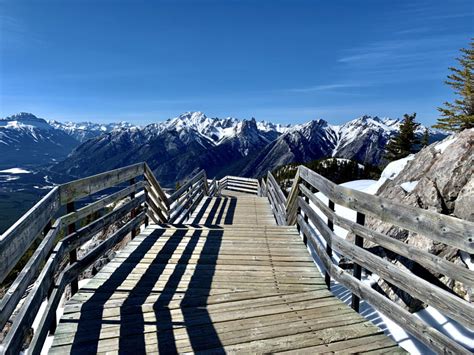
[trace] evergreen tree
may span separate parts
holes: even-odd
[[[402,122],[400,126],[400,132],[389,141],[386,147],[386,154],[385,158],[390,161],[397,160],[405,157],[411,153],[417,152],[416,146],[421,142],[416,138],[415,131],[419,124],[415,122],[416,113],[411,115],[405,114]]]
[[[425,128],[425,129],[421,142],[421,146],[424,147],[428,146],[429,144],[429,132],[428,128]]]
[[[460,63],[460,68],[449,67],[449,69],[452,73],[446,81],[447,85],[451,86],[458,97],[451,103],[445,102],[443,107],[438,108],[442,117],[438,119],[438,123],[433,127],[454,131],[461,131],[465,129],[474,127],[474,43],[474,39],[471,39],[470,48],[466,49],[461,49],[462,55],[456,60]]]

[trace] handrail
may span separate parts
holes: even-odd
[[[463,284],[467,288],[474,288],[474,271],[418,248],[371,229],[365,226],[365,215],[416,233],[472,254],[474,250],[472,236],[474,232],[474,223],[402,204],[337,185],[307,168],[301,165],[297,170],[289,196],[285,198],[271,172],[267,174],[265,190],[278,223],[284,218],[289,225],[296,224],[302,235],[304,241],[309,241],[325,268],[326,282],[329,289],[331,277],[353,292],[352,305],[355,310],[359,310],[359,299],[363,299],[375,308],[386,315],[436,352],[459,353],[467,353],[466,349],[454,340],[439,332],[386,297],[360,281],[362,268],[374,273],[382,279],[426,303],[435,307],[451,318],[470,328],[474,328],[474,306],[460,297],[427,281],[421,277],[401,268],[363,248],[363,241],[366,239],[423,267],[432,272],[444,275]],[[333,249],[341,255],[353,261],[353,274],[340,268],[332,258]],[[334,213],[335,203],[357,211],[357,222],[351,221]],[[355,234],[355,245],[333,233],[335,224]],[[320,192],[329,199],[327,204],[317,197],[316,192]],[[328,218],[326,223],[316,212],[315,208]]]
[[[270,171],[267,175],[267,181],[266,185],[267,189],[267,194],[272,210],[273,211],[278,225],[287,225],[286,219],[285,202],[286,199],[280,187],[274,178]]]
[[[42,236],[43,238],[31,257],[13,282],[0,302],[0,329],[5,326],[27,291],[27,295],[12,321],[12,325],[0,347],[0,352],[15,353],[22,348],[26,333],[34,320],[44,299],[48,298],[48,307],[33,338],[29,352],[35,353],[41,351],[40,347],[50,327],[53,331],[57,322],[53,314],[66,285],[72,284],[72,294],[76,291],[78,274],[129,233],[134,238],[138,227],[150,218],[157,223],[171,223],[175,220],[183,221],[192,211],[203,196],[209,194],[209,188],[204,170],[202,170],[180,189],[169,197],[164,192],[148,165],[144,162],[73,181],[55,187],[0,237],[0,280],[3,281],[35,240]],[[95,235],[114,223],[121,222],[126,216],[129,220],[126,224],[87,255],[78,259],[76,250]],[[107,189],[107,195],[76,210],[77,201]],[[125,198],[131,199],[119,208],[102,216],[96,216],[106,210],[111,205]],[[77,230],[75,226],[78,221],[84,221],[86,225]],[[57,216],[63,205],[68,207],[63,215]],[[64,269],[66,256],[69,255],[70,265]],[[217,192],[218,186],[215,181],[212,195]],[[178,206],[183,206],[183,210],[177,211]],[[54,281],[58,271],[60,276]],[[122,186],[126,182],[130,186]]]
[[[226,176],[218,181],[219,188],[219,192],[224,189],[247,193],[254,194],[258,195],[260,187],[260,185],[257,179],[249,178],[245,178],[233,176]]]
[[[373,215],[381,220],[421,234],[439,242],[447,244],[465,251],[471,254],[474,254],[473,223],[468,221],[426,210],[391,201],[382,197],[371,195],[334,184],[334,183],[303,166],[300,166],[300,177],[334,201],[336,203],[355,210]]]

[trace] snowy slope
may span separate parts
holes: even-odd
[[[46,121],[31,114],[25,113],[21,113],[0,120],[0,167],[10,168],[10,167],[24,164],[31,165],[37,165],[51,162],[66,157],[79,142],[75,139],[64,132],[52,126]]]
[[[74,138],[80,142],[84,142],[88,139],[96,137],[102,134],[110,132],[114,130],[121,129],[127,129],[137,127],[127,122],[121,121],[123,122],[113,123],[101,124],[90,122],[61,122],[53,120],[49,120],[48,122],[51,126],[55,128],[63,131]]]

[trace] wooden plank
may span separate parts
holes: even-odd
[[[34,335],[29,350],[33,353],[39,353],[41,350],[47,336],[50,323],[55,316],[58,305],[65,288],[69,283],[94,262],[108,250],[125,238],[125,236],[138,227],[145,220],[146,212],[142,212],[133,219],[128,222],[113,234],[90,251],[84,256],[76,262],[65,269],[61,274],[45,309],[38,326],[38,330]]]
[[[149,182],[156,192],[161,200],[165,205],[168,209],[170,207],[169,204],[168,199],[166,195],[160,185],[152,171],[146,162],[144,164],[144,171],[145,177]]]
[[[394,345],[392,340],[384,334],[378,334],[376,335],[371,335],[366,337],[356,338],[314,346],[312,346],[301,349],[292,350],[281,352],[281,354],[311,354],[334,353],[339,352],[358,353],[390,348],[390,353],[400,354],[404,354],[407,352]]]
[[[168,198],[169,203],[171,204],[179,198],[182,194],[186,193],[187,189],[192,185],[198,181],[204,179],[204,174],[205,176],[204,170],[201,170],[201,171],[188,181],[184,184]]]
[[[425,323],[414,315],[374,290],[369,286],[353,277],[342,269],[335,265],[326,253],[324,248],[318,241],[316,232],[307,224],[301,216],[298,216],[298,223],[301,229],[306,235],[311,242],[324,266],[329,272],[333,278],[376,309],[388,317],[397,324],[405,329],[430,348],[440,353],[458,354],[467,354],[467,350],[445,335]]]
[[[367,239],[418,263],[432,271],[445,275],[455,280],[460,281],[469,287],[474,287],[474,272],[466,268],[448,261],[445,259],[424,251],[381,233],[372,230],[338,215],[327,207],[313,194],[304,186],[300,185],[301,192],[310,199],[325,215],[333,220],[337,224],[343,228],[351,231],[355,234],[358,234]]]
[[[270,171],[267,176],[268,176],[268,181],[273,187],[276,193],[278,201],[283,204],[286,204],[286,198],[281,189],[279,185],[276,181]]]
[[[293,225],[296,223],[297,205],[297,199],[299,192],[299,185],[301,180],[300,175],[300,169],[298,168],[296,172],[290,192],[287,199],[286,205],[287,217],[287,221],[288,225]]]
[[[434,306],[438,309],[443,311],[447,315],[470,328],[474,328],[474,306],[461,298],[440,288],[413,274],[399,268],[390,262],[379,257],[362,248],[356,246],[333,233],[316,213],[300,196],[298,203],[300,207],[310,218],[320,233],[335,250],[398,287],[406,291],[414,297]]]
[[[93,194],[100,191],[128,181],[133,178],[144,174],[144,163],[138,163],[136,164],[106,172],[74,181],[59,186],[60,200],[61,204],[64,205],[71,202]]]
[[[141,195],[136,197],[119,208],[109,213],[87,225],[73,233],[63,239],[63,242],[67,248],[68,251],[75,249],[83,244],[94,236],[94,234],[102,230],[107,226],[117,221],[127,215],[130,211],[139,206],[145,201],[145,196]]]
[[[132,193],[136,193],[143,189],[146,183],[144,181],[140,181],[121,190],[103,198],[77,210],[77,211],[70,213],[60,217],[63,226],[66,226],[76,222],[100,210],[110,204],[118,201],[127,197]]]
[[[49,223],[59,209],[60,205],[59,195],[60,196],[59,188],[55,187],[44,197],[27,212],[0,237],[0,283],[3,282],[9,273],[32,244],[35,239],[37,239],[47,223]]]
[[[53,247],[60,230],[61,221],[57,220],[47,234],[26,264],[7,291],[3,297],[0,304],[0,329],[3,329],[6,323],[20,301],[26,290],[34,278],[39,272],[40,268],[49,255]]]
[[[42,303],[54,281],[54,277],[55,273],[58,269],[63,257],[66,254],[64,245],[60,242],[56,246],[53,254],[49,257],[38,278],[33,286],[16,316],[15,320],[1,345],[0,349],[2,353],[18,353],[22,347],[25,336],[29,330],[35,318]]]
[[[450,245],[473,254],[474,252],[474,239],[472,235],[474,228],[474,223],[472,222],[403,204],[394,202],[381,197],[368,194],[341,186],[335,184],[305,167],[300,165],[300,176],[306,181],[336,203],[357,211],[372,215],[384,222],[390,223],[420,234],[426,237],[445,244]]]

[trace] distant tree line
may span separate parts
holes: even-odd
[[[299,165],[303,165],[323,176],[335,183],[339,184],[353,180],[364,179],[379,179],[381,171],[378,167],[369,165],[362,165],[355,161],[346,159],[328,158],[302,163],[292,163],[278,168],[272,172],[275,178],[282,188],[287,188],[291,186],[293,180]]]

